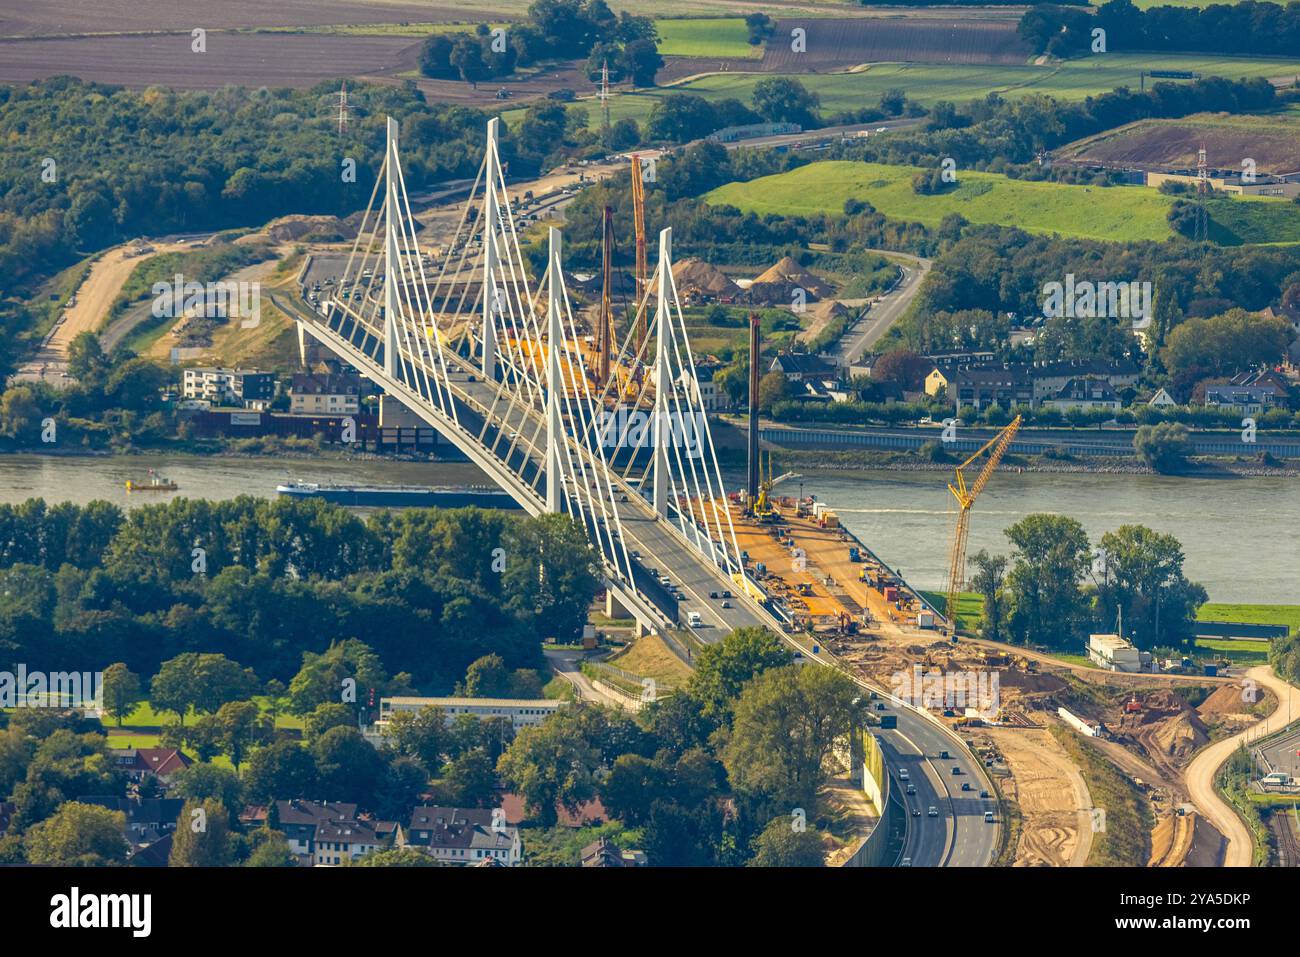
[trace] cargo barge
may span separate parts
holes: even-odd
[[[487,509],[516,510],[521,508],[508,493],[490,486],[347,485],[294,482],[277,486],[277,495],[294,498],[317,498],[337,504],[353,507],[384,508],[428,507],[449,508],[475,507]]]

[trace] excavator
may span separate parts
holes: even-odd
[[[967,541],[971,508],[1001,461],[1022,423],[1022,417],[1017,415],[1013,421],[955,469],[955,484],[951,483],[947,486],[958,502],[958,516],[950,553],[949,579],[944,610],[950,637],[956,641],[956,601],[964,577]],[[974,482],[967,486],[965,470],[987,453],[988,457]]]

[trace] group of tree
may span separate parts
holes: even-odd
[[[1121,619],[1124,635],[1142,649],[1183,647],[1194,639],[1193,625],[1198,607],[1208,599],[1204,589],[1184,576],[1182,547],[1174,537],[1140,525],[1125,525],[1102,535],[1094,550],[1081,523],[1066,516],[1033,514],[1004,531],[1013,548],[1009,556],[991,555],[985,549],[970,558],[972,585],[984,600],[980,633],[984,638],[1061,649],[1074,648],[1089,632],[1114,630]]]
[[[1222,55],[1292,55],[1300,46],[1300,12],[1293,3],[1283,4],[1245,0],[1238,3],[1188,7],[1169,4],[1141,8],[1129,0],[1109,0],[1094,11],[1039,4],[1024,13],[1017,31],[1035,52],[1067,57],[1092,52],[1094,29],[1105,30],[1105,48],[1099,52],[1138,51],[1192,52]]]
[[[328,503],[240,498],[222,502],[181,499],[124,512],[107,503],[45,505],[41,500],[0,507],[0,647],[12,660],[48,662],[49,670],[96,671],[117,660],[139,675],[156,674],[162,662],[195,649],[228,656],[267,680],[291,681],[308,655],[321,656],[362,635],[390,673],[408,672],[418,684],[451,688],[472,661],[496,652],[510,669],[539,667],[541,641],[579,637],[600,579],[583,531],[563,516],[528,518],[477,509],[380,512],[365,520]]]
[[[530,5],[526,21],[495,29],[480,23],[473,32],[450,33],[442,32],[431,35],[421,47],[420,68],[424,75],[436,78],[459,79],[472,84],[514,73],[518,67],[530,67],[541,61],[587,58],[586,73],[597,80],[602,68],[609,68],[612,83],[628,78],[637,86],[650,86],[663,63],[657,48],[657,34],[652,19],[626,12],[615,14],[604,0],[536,0]]]
[[[560,807],[573,812],[597,797],[613,819],[637,833],[652,865],[687,866],[758,864],[776,866],[821,865],[819,790],[827,777],[832,746],[860,722],[857,686],[834,668],[796,667],[777,637],[763,629],[740,629],[700,653],[687,687],[656,701],[635,717],[582,705],[564,709],[540,726],[522,729],[498,763],[503,780],[525,798],[530,818],[543,825],[554,824]]]

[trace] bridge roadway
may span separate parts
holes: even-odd
[[[301,329],[382,387],[463,450],[532,514],[541,511],[537,494],[544,496],[545,429],[540,413],[523,401],[508,410],[493,406],[496,389],[484,382],[468,361],[447,351],[448,383],[455,400],[459,426],[427,407],[428,398],[389,377],[377,361],[355,345],[361,329],[335,332],[307,307],[273,294],[275,305],[299,321]],[[906,844],[899,858],[910,857],[913,866],[985,866],[991,859],[998,826],[985,823],[978,796],[984,773],[962,741],[925,714],[890,701],[899,723],[897,729],[877,729],[890,769],[907,766],[919,793],[908,801],[921,801],[921,818],[908,815]],[[633,560],[636,584],[646,596],[656,594],[650,583],[650,569],[666,573],[688,598],[681,604],[683,613],[698,610],[706,627],[690,629],[704,643],[716,642],[736,627],[765,626],[802,653],[773,614],[751,598],[693,546],[675,523],[658,520],[649,501],[615,472],[610,476],[619,499],[619,519],[629,552],[636,551],[641,557]],[[707,596],[731,590],[730,609]],[[975,791],[969,797],[959,790],[961,780],[970,781]],[[949,777],[952,763],[963,764],[962,778]],[[937,754],[946,747],[957,761],[941,761]],[[501,417],[487,426],[480,445],[479,436],[486,418]],[[927,816],[931,804],[940,811],[937,819]],[[863,688],[873,687],[857,676],[850,675]],[[570,435],[568,440],[576,455],[577,442]],[[621,581],[620,593],[631,591]],[[902,786],[895,793],[904,798]]]

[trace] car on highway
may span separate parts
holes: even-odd
[[[935,806],[930,806],[927,813],[929,817],[938,817],[938,811]]]

